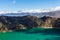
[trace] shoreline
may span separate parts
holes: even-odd
[[[32,30],[36,30],[34,31],[39,30],[41,30],[39,31],[44,30],[52,30],[53,29],[60,30],[59,28],[44,28],[40,27],[42,28],[36,28],[28,29],[32,31]],[[17,30],[18,31],[8,30],[0,30],[0,32],[6,33],[7,32],[24,32],[23,29],[19,31]],[[28,30],[24,30],[27,31],[28,31]]]

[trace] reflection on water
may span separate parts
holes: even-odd
[[[4,33],[0,33],[0,39],[3,40],[60,40],[60,29],[33,29],[29,30],[22,32],[23,31],[19,32],[10,32]]]
[[[41,29],[43,30],[37,29],[32,30],[34,29],[28,31],[25,33],[30,34],[38,34],[47,36],[44,40],[60,40],[60,29]],[[36,40],[40,40],[38,37]],[[49,35],[50,36],[48,36],[48,35]],[[43,37],[42,36],[42,38],[43,38]]]

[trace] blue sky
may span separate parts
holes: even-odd
[[[21,10],[28,9],[48,9],[58,6],[60,6],[60,0],[0,0],[0,11],[5,11],[12,12]]]

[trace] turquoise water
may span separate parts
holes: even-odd
[[[5,32],[7,33],[0,32],[0,40],[60,40],[60,31],[59,33],[60,30],[56,30],[52,29],[54,30],[48,29],[46,30],[31,30],[23,32]]]

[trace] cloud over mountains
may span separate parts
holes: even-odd
[[[38,12],[36,13],[45,12],[55,11],[60,10],[60,6],[57,6],[57,7],[49,9],[36,9],[24,10],[21,12],[28,12],[32,13],[33,11],[33,13]]]
[[[58,7],[47,9],[33,9],[27,10],[29,9],[20,10],[19,12],[15,12],[18,13],[25,12],[32,13],[36,13],[47,12],[56,11],[60,10],[60,6],[56,6]],[[12,12],[5,11],[7,12],[3,11],[0,11],[0,14],[10,13]],[[14,11],[13,13],[15,13]]]

